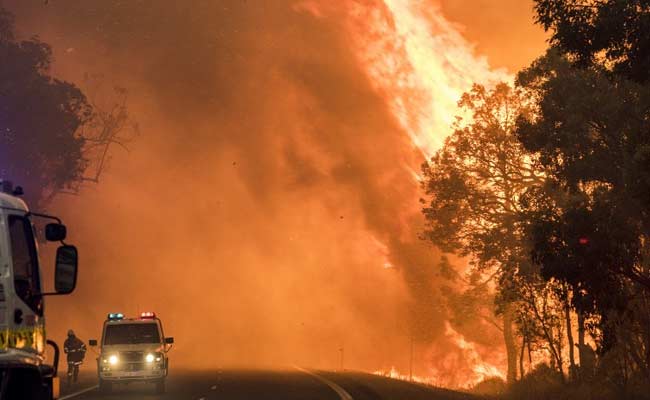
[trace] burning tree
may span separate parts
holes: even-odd
[[[446,141],[444,145],[423,168],[423,187],[429,197],[423,210],[427,223],[425,237],[444,251],[470,257],[473,268],[484,274],[498,287],[497,310],[503,317],[503,332],[508,358],[508,383],[516,380],[518,355],[513,324],[516,313],[515,305],[518,300],[518,287],[515,278],[530,271],[530,262],[522,228],[519,223],[520,207],[519,201],[523,194],[533,186],[544,181],[543,175],[535,167],[528,152],[521,146],[514,133],[517,118],[532,112],[523,93],[505,84],[499,84],[492,91],[477,85],[459,101],[459,106],[471,112],[472,120],[466,124],[460,117],[455,126],[455,131]]]

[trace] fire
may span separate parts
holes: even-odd
[[[453,341],[463,353],[463,358],[471,365],[472,375],[465,378],[466,381],[464,386],[472,385],[480,382],[488,378],[499,377],[497,378],[505,379],[505,373],[496,366],[484,361],[482,357],[477,350],[475,344],[467,341],[463,335],[454,330],[449,322],[446,322],[446,336]]]
[[[487,59],[476,55],[473,46],[460,33],[458,27],[444,17],[439,9],[428,0],[350,0],[346,2],[329,2],[310,0],[301,0],[294,3],[294,10],[309,14],[318,19],[339,18],[344,12],[343,25],[350,38],[352,49],[375,91],[384,98],[389,110],[406,134],[416,152],[427,158],[434,154],[451,132],[459,112],[458,102],[462,94],[468,91],[475,82],[490,87],[501,81],[512,82],[512,77],[506,71],[490,69]],[[493,364],[485,361],[477,347],[445,322],[446,329],[444,337],[427,352],[427,377],[412,377],[418,382],[445,386],[468,387],[488,377],[503,377],[503,359]],[[377,257],[384,269],[400,268],[391,262],[391,255],[387,245],[378,238],[373,236]],[[411,160],[399,166],[410,173],[416,187],[419,183],[418,165]],[[401,379],[411,379],[401,374],[394,368],[379,374]],[[413,208],[408,215],[419,215],[419,209]],[[400,224],[408,227],[408,220]]]
[[[455,350],[449,349],[441,351],[434,346],[429,351],[428,357],[432,360],[432,364],[428,369],[427,376],[403,374],[394,366],[387,370],[378,370],[373,373],[394,379],[410,381],[437,387],[449,387],[465,389],[469,389],[480,382],[490,378],[496,378],[505,379],[505,374],[502,369],[484,360],[477,349],[475,344],[466,340],[464,336],[452,328],[449,322],[445,322],[445,338],[456,346]],[[454,373],[450,374],[453,369]]]
[[[434,387],[440,387],[437,381],[433,378],[429,377],[425,377],[414,375],[410,376],[405,374],[400,373],[393,365],[389,370],[379,370],[372,372],[376,375],[387,377],[393,379],[416,382],[422,384]]]
[[[485,57],[477,57],[472,46],[463,38],[454,25],[443,17],[438,8],[419,0],[385,0],[380,4],[356,3],[351,7],[352,27],[360,59],[377,90],[384,93],[396,118],[411,138],[415,146],[421,150],[425,156],[430,156],[442,144],[459,112],[457,103],[463,93],[470,89],[475,82],[489,86],[501,81],[511,81],[512,77],[503,70],[491,70]]]
[[[429,157],[440,147],[451,130],[459,111],[457,104],[462,94],[470,89],[474,82],[490,86],[502,81],[512,82],[512,77],[502,70],[491,70],[486,58],[477,56],[472,45],[466,41],[455,26],[443,16],[438,8],[423,0],[380,0],[353,2],[349,9],[350,19],[350,29],[360,62],[364,66],[374,88],[385,97],[392,113],[411,140],[414,146],[425,157]],[[456,346],[457,350],[449,349],[450,357],[432,357],[429,377],[413,377],[421,383],[468,387],[490,377],[505,377],[502,368],[485,361],[474,344],[468,341],[446,321],[446,340]],[[391,371],[381,374],[401,379],[407,378],[392,367]],[[469,367],[460,371],[457,364],[464,364]],[[418,180],[417,173],[413,172],[414,180]],[[406,165],[409,170],[413,167]]]

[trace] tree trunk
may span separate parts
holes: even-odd
[[[530,340],[528,341],[527,342],[527,350],[528,356],[529,370],[532,370],[532,352]]]
[[[584,314],[580,311],[578,311],[578,342],[579,358],[581,367],[587,356],[584,354],[585,344],[585,323]]]
[[[578,312],[578,348],[580,360],[579,375],[579,379],[583,381],[589,381],[593,378],[595,371],[595,354],[593,349],[585,343],[585,319],[584,314]]]
[[[566,377],[564,371],[563,355],[562,346],[563,341],[562,334],[560,329],[558,329],[558,337],[557,341],[556,352],[558,364],[558,369],[562,379],[562,382],[565,383],[566,381]]]
[[[646,379],[650,381],[650,332],[647,328],[643,329],[641,335],[643,343],[643,347],[645,350],[645,363],[644,368],[646,372]],[[642,304],[640,312],[643,314],[641,321],[643,321],[643,325],[647,327],[650,325],[650,316],[648,304],[648,296],[646,292],[642,296]]]
[[[569,358],[570,362],[569,371],[569,377],[570,381],[575,381],[576,367],[574,351],[574,342],[572,328],[571,317],[570,306],[567,298],[565,306],[565,313],[566,323],[567,335],[569,350]]]
[[[514,336],[513,327],[514,313],[513,304],[508,304],[504,307],[503,322],[503,332],[507,355],[507,384],[510,385],[516,381],[517,373],[517,347]]]
[[[557,369],[561,377],[563,384],[566,378],[564,374],[562,354],[561,343],[562,339],[558,331],[558,338],[556,341],[554,333],[552,328],[548,328],[546,332],[547,341],[549,346],[549,351],[551,358],[550,363],[551,369]]]
[[[548,350],[550,358],[549,363],[551,369],[556,370],[557,368],[557,361],[558,359],[555,347],[553,331],[548,329],[544,328],[546,338],[548,345]]]
[[[520,380],[523,380],[525,372],[524,365],[524,358],[526,343],[526,336],[522,337],[522,343],[519,356],[519,372]]]

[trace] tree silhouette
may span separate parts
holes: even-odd
[[[527,189],[543,180],[543,176],[534,168],[529,155],[518,141],[514,133],[516,119],[522,114],[527,115],[530,111],[523,93],[504,84],[499,84],[492,91],[476,84],[471,91],[463,95],[459,105],[472,113],[472,121],[466,124],[459,120],[454,133],[447,139],[442,147],[423,168],[423,186],[428,196],[423,209],[427,224],[424,236],[444,251],[470,257],[476,269],[480,271],[497,271],[490,274],[499,284],[499,310],[503,316],[503,331],[508,357],[508,382],[515,382],[517,371],[517,352],[513,327],[516,290],[512,286],[514,275],[530,263],[527,250],[522,240],[523,233],[518,224],[520,208],[518,199]]]
[[[83,182],[90,180],[96,182],[104,169],[110,147],[115,144],[124,146],[133,136],[123,134],[130,122],[126,110],[126,91],[116,91],[118,99],[113,106],[105,108],[94,107],[81,90],[73,84],[49,76],[52,54],[50,46],[35,38],[27,40],[17,40],[14,34],[13,15],[0,7],[0,101],[0,179],[10,180],[24,188],[26,199],[33,208],[45,207],[56,194],[63,192],[76,193]]]

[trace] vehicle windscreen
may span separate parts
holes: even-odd
[[[107,325],[106,328],[104,338],[104,345],[136,344],[157,343],[161,343],[158,327],[156,323],[138,323],[136,324],[125,324]]]

